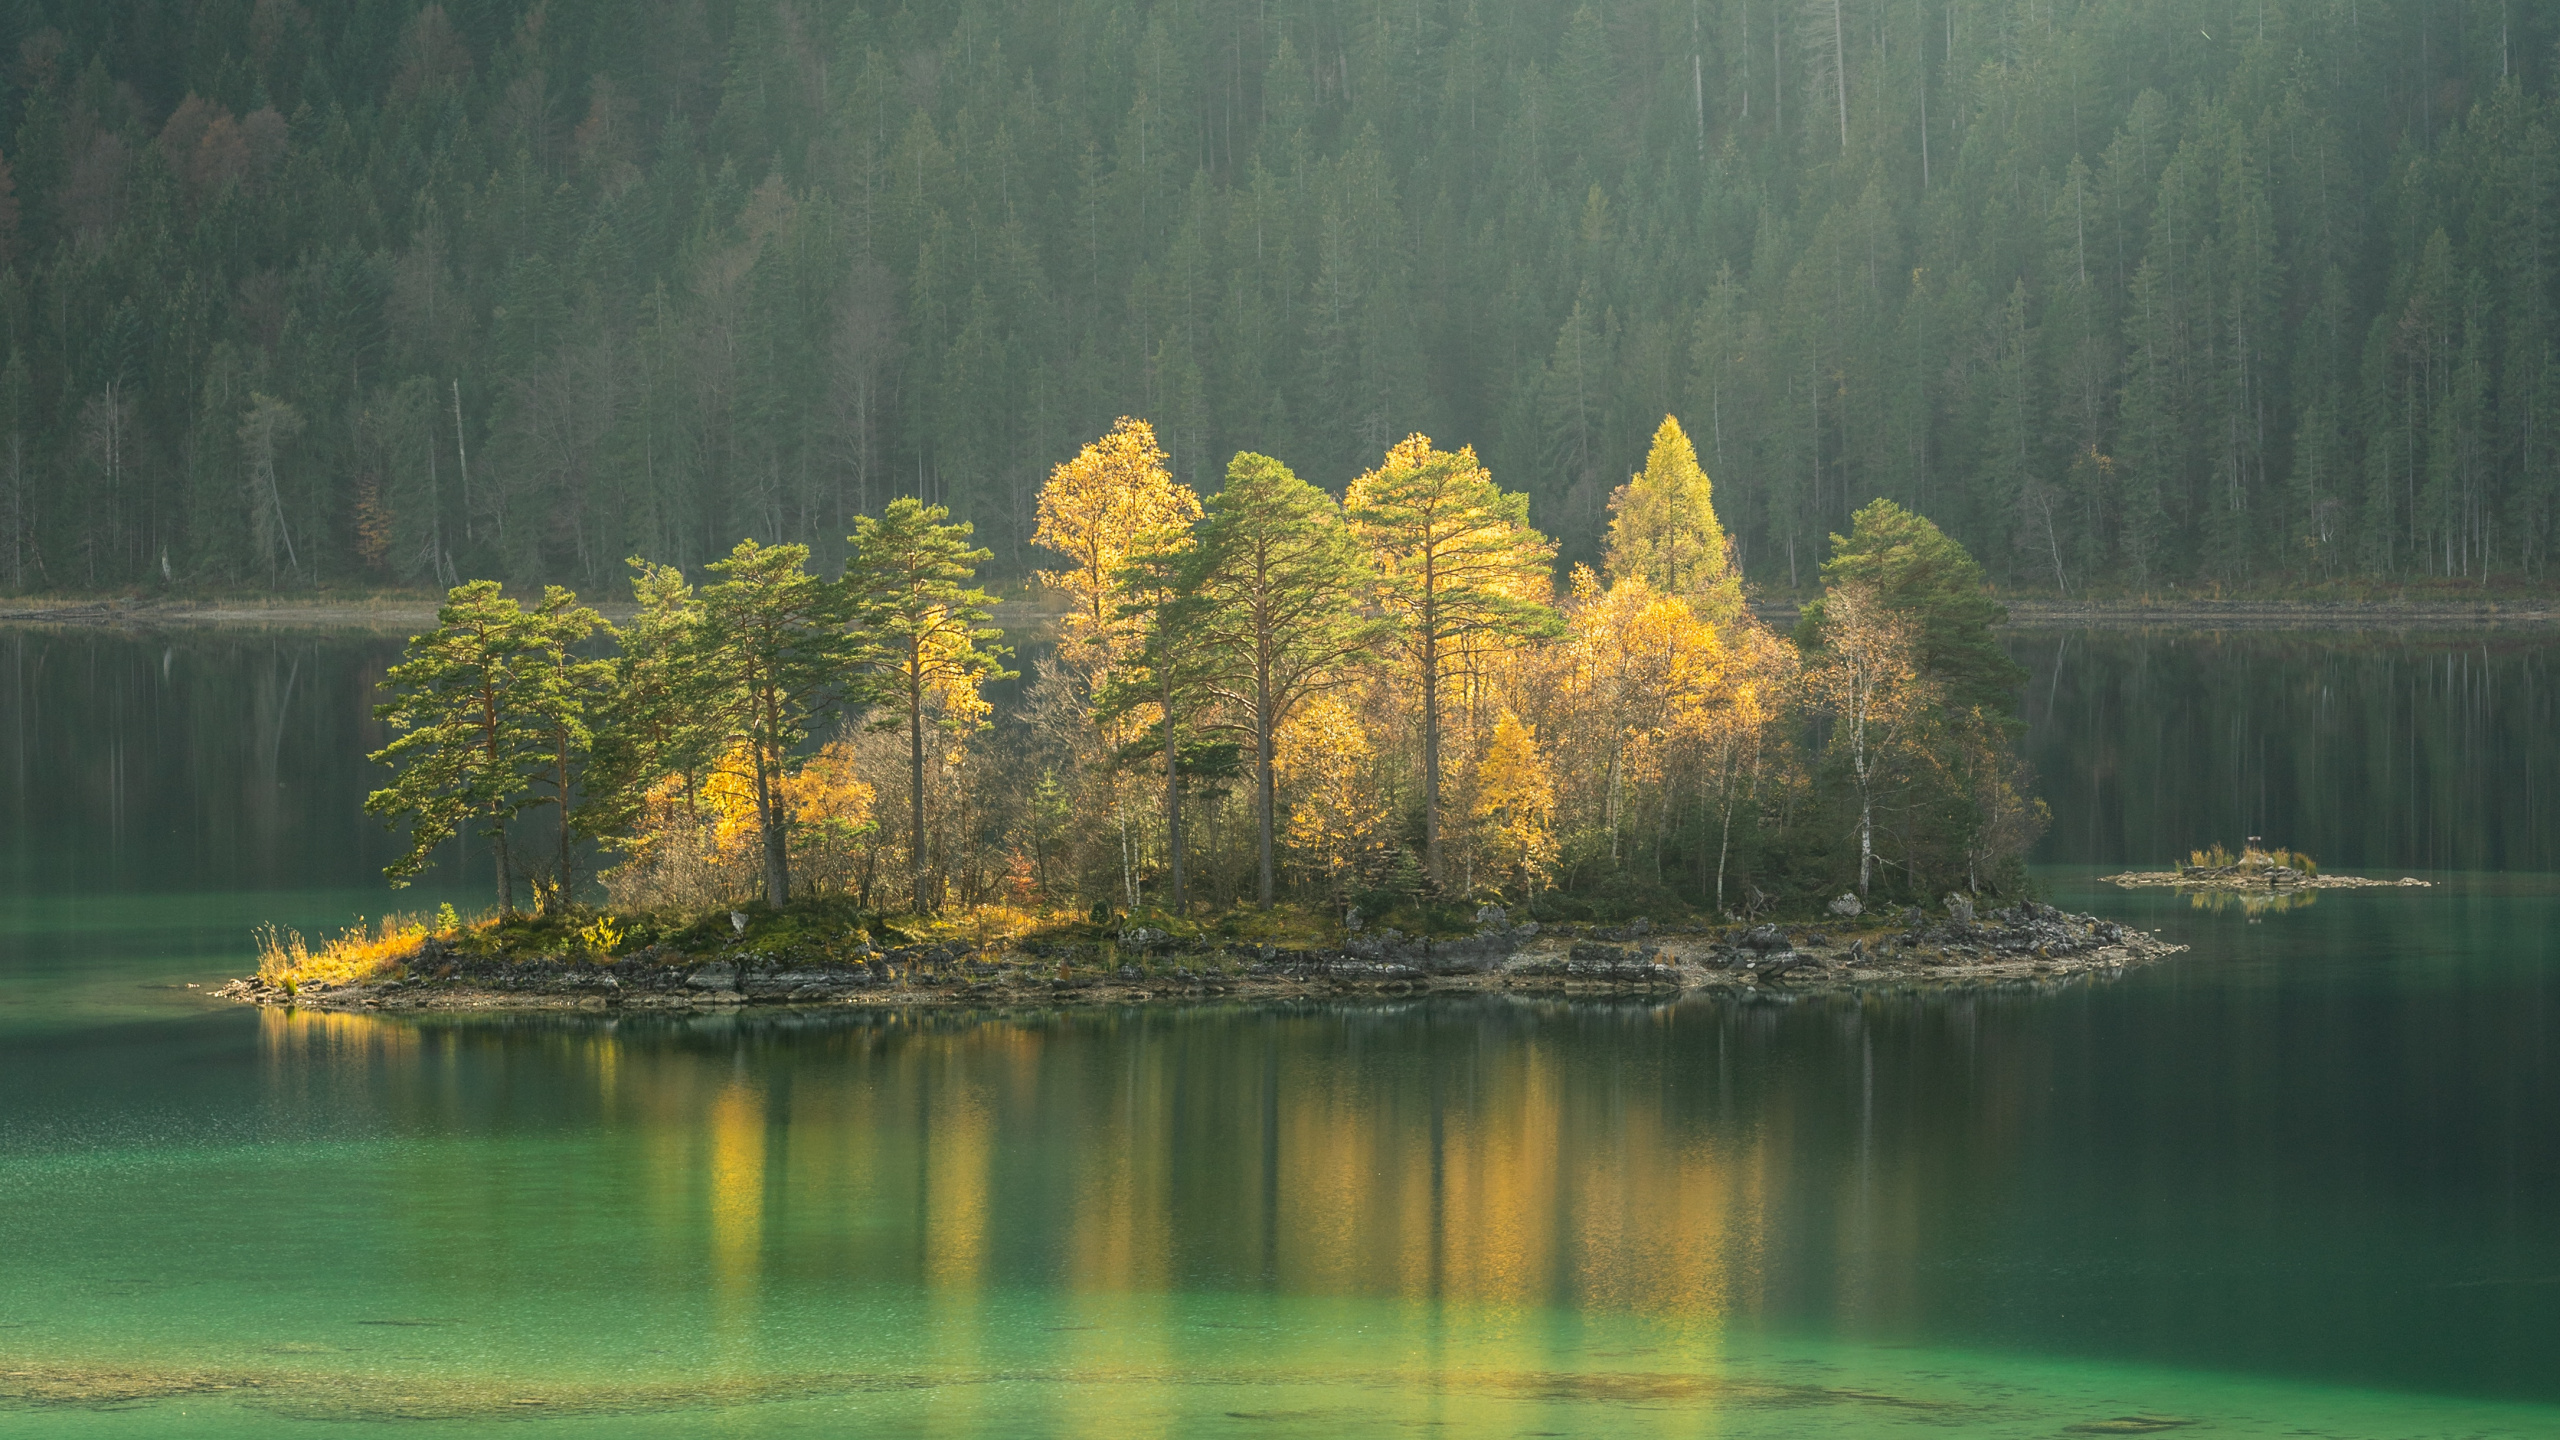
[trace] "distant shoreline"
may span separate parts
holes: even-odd
[[[2009,613],[2006,630],[2173,628],[2211,630],[2480,630],[2560,628],[2560,594],[2471,600],[2407,599],[2373,600],[2177,599],[2139,598],[2074,600],[1999,596]],[[405,635],[433,627],[438,602],[422,595],[340,599],[321,597],[0,601],[0,625],[144,628],[278,628],[363,630]],[[1061,612],[1051,606],[1013,599],[996,605],[996,624],[1014,633],[1033,633],[1053,625]],[[1800,602],[1783,596],[1753,603],[1752,610],[1764,621],[1782,628],[1794,624]],[[596,607],[610,620],[628,619],[630,605],[615,603]]]

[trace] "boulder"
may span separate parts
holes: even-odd
[[[1845,918],[1855,918],[1863,913],[1863,905],[1854,894],[1845,893],[1829,902],[1828,908],[1832,914]]]
[[[1498,930],[1507,926],[1507,912],[1499,905],[1487,904],[1478,909],[1474,918],[1479,926]]]
[[[716,992],[735,991],[737,987],[737,967],[729,963],[715,962],[695,967],[689,975],[686,983],[691,988]]]
[[[1972,898],[1951,892],[1945,899],[1944,903],[1953,922],[1960,926],[1972,926],[1975,922],[1976,912]]]

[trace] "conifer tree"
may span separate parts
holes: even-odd
[[[1273,458],[1247,452],[1230,460],[1224,486],[1207,501],[1207,512],[1180,578],[1181,597],[1165,615],[1165,628],[1195,638],[1207,657],[1207,687],[1230,707],[1254,757],[1258,902],[1269,909],[1276,896],[1276,738],[1300,703],[1312,695],[1346,683],[1386,636],[1387,623],[1365,612],[1376,580],[1334,501]]]
[[[513,870],[506,824],[534,801],[532,775],[544,758],[549,737],[538,701],[544,667],[537,627],[495,581],[477,580],[452,589],[439,611],[436,630],[410,639],[404,660],[390,669],[381,685],[395,697],[376,707],[375,715],[401,732],[369,760],[395,767],[393,783],[368,795],[366,811],[409,826],[410,848],[384,872],[397,886],[427,866],[434,850],[476,817],[486,821],[480,832],[493,843],[500,910],[514,914]]]
[[[1426,877],[1435,886],[1444,883],[1442,803],[1443,673],[1461,643],[1496,644],[1558,633],[1560,622],[1548,604],[1555,544],[1527,524],[1527,495],[1502,492],[1468,446],[1454,452],[1438,451],[1427,436],[1414,434],[1390,448],[1379,467],[1355,479],[1346,498],[1345,513],[1379,568],[1379,594],[1396,628],[1421,696]]]
[[[808,547],[796,544],[764,546],[749,538],[708,568],[723,579],[699,592],[700,617],[687,658],[705,720],[715,724],[721,741],[745,759],[759,828],[765,900],[778,909],[790,896],[787,808],[781,784],[792,750],[843,700],[845,672],[855,650],[844,624],[843,590],[808,571]]]
[[[615,691],[616,662],[581,655],[578,649],[604,625],[603,618],[564,587],[548,586],[537,606],[525,612],[524,704],[542,741],[532,804],[555,807],[557,850],[552,875],[536,881],[538,910],[552,914],[571,900],[575,887],[574,836],[581,828],[581,794],[595,750],[595,732],[607,700]]]
[[[1935,680],[1950,713],[1981,709],[1998,716],[2011,716],[2026,671],[2008,656],[1991,630],[2007,618],[2006,608],[1991,596],[1981,565],[1933,522],[1880,498],[1856,512],[1849,536],[1831,536],[1832,555],[1820,569],[1827,594],[1807,604],[1796,631],[1797,644],[1809,652],[1823,648],[1831,592],[1852,585],[1865,587],[1880,605],[1910,616],[1918,628],[1919,665]]]
[[[1705,619],[1721,627],[1731,626],[1742,614],[1740,575],[1731,564],[1725,532],[1713,506],[1712,486],[1677,418],[1666,415],[1655,433],[1644,469],[1612,495],[1605,566],[1611,582],[1639,576],[1659,593],[1686,597]]]
[[[590,810],[602,831],[616,834],[634,823],[652,787],[668,777],[678,777],[688,808],[698,801],[701,783],[720,739],[715,714],[702,692],[692,657],[700,643],[701,607],[680,569],[635,559],[629,562],[637,614],[614,633],[620,653],[615,688],[598,726]]]
[[[919,915],[930,909],[925,790],[925,734],[932,724],[959,734],[985,727],[987,708],[978,687],[988,680],[1013,678],[1000,664],[1009,651],[996,643],[1002,632],[987,625],[992,597],[969,583],[991,552],[971,545],[972,525],[949,521],[947,509],[900,496],[879,517],[858,518],[843,584],[859,645],[855,659],[868,672],[865,699],[895,710],[879,727],[905,729],[909,743],[910,901]]]

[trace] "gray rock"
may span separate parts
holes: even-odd
[[[1776,925],[1760,925],[1748,931],[1743,938],[1742,944],[1749,949],[1766,953],[1782,952],[1790,949],[1790,942],[1784,933]]]
[[[1952,920],[1959,926],[1970,926],[1975,923],[1976,915],[1974,903],[1970,897],[1950,892],[1944,902]]]
[[[1830,902],[1828,908],[1832,914],[1845,918],[1854,918],[1863,914],[1863,905],[1854,894],[1845,893]]]
[[[1170,937],[1166,932],[1149,927],[1140,926],[1121,932],[1118,943],[1131,948],[1145,950],[1164,944]]]
[[[1507,912],[1500,906],[1488,904],[1479,908],[1475,915],[1477,925],[1500,930],[1507,925]]]
[[[687,978],[688,987],[716,992],[733,991],[737,988],[737,967],[728,963],[713,962],[696,967]]]

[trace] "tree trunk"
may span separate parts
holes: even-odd
[[[1186,900],[1184,880],[1181,801],[1178,767],[1178,741],[1170,673],[1166,672],[1162,685],[1165,778],[1166,782],[1165,802],[1168,830],[1170,901],[1172,912],[1179,917],[1184,913]]]
[[[789,886],[786,838],[773,783],[778,765],[767,762],[760,742],[756,747],[756,792],[763,859],[765,899],[771,908],[779,911],[787,902]]]
[[[1434,891],[1441,885],[1443,866],[1440,779],[1441,726],[1437,637],[1430,628],[1432,621],[1426,617],[1424,638],[1423,685],[1423,774],[1425,798],[1425,876]]]
[[[558,866],[556,874],[556,893],[558,904],[566,906],[570,884],[572,853],[572,834],[570,810],[570,761],[568,739],[566,731],[559,733],[556,763],[558,814]]]
[[[908,712],[910,736],[910,778],[911,782],[910,837],[911,902],[915,914],[922,915],[927,912],[925,844],[924,763],[922,712],[923,683],[921,673],[921,643],[910,639],[910,672],[908,682]]]
[[[1272,754],[1274,726],[1269,721],[1267,704],[1256,720],[1258,827],[1258,899],[1260,908],[1267,911],[1273,908],[1276,898],[1275,855],[1275,767]]]
[[[505,828],[505,815],[502,807],[493,806],[493,819],[495,823],[493,837],[500,911],[502,916],[513,916],[516,912],[512,882],[512,863]]]

